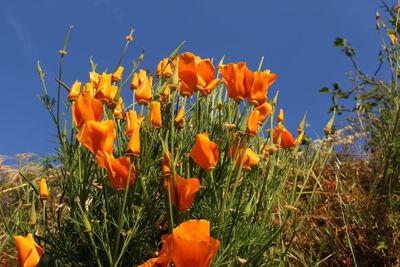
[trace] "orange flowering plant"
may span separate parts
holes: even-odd
[[[36,226],[38,239],[53,265],[110,266],[211,266],[235,266],[239,258],[251,266],[274,262],[268,255],[278,258],[277,250],[269,250],[271,246],[291,249],[278,239],[285,238],[287,229],[299,227],[298,217],[302,215],[285,208],[285,205],[301,208],[299,197],[309,183],[311,163],[306,168],[302,168],[302,140],[304,136],[304,119],[297,141],[283,125],[283,114],[276,125],[277,96],[270,98],[277,75],[268,70],[262,70],[262,61],[257,70],[251,70],[245,62],[225,63],[223,57],[217,65],[212,59],[203,59],[192,52],[182,52],[184,42],[150,70],[143,67],[144,53],[131,66],[124,60],[125,51],[133,41],[132,33],[125,38],[126,42],[120,61],[103,72],[96,72],[97,65],[91,60],[87,81],[75,81],[71,87],[66,86],[76,79],[62,74],[64,81],[58,80],[56,105],[52,107],[49,93],[45,86],[42,98],[57,128],[58,147],[56,157],[59,164],[53,178],[52,192],[57,202],[46,201],[48,206],[31,204],[32,211],[43,210],[43,218]],[[39,192],[34,186],[34,198],[45,198],[46,193],[42,184]],[[308,158],[320,157],[319,150],[309,150]],[[70,99],[62,107],[63,86],[68,92],[63,97]],[[41,81],[45,84],[45,75],[38,64]],[[69,33],[62,51],[67,51]],[[294,171],[299,178],[293,181],[291,176]],[[274,220],[277,215],[281,219],[277,225]],[[312,199],[312,194],[303,197]],[[63,60],[68,54],[61,54]]]

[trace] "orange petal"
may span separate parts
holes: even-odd
[[[192,53],[188,52],[184,53],[179,56],[179,77],[182,83],[180,87],[180,94],[183,96],[191,97],[194,93],[195,87],[197,86],[198,82],[197,73],[196,68],[195,57]]]
[[[216,165],[218,161],[219,153],[217,144],[213,142],[211,142],[206,133],[202,134],[197,134],[196,136],[196,140],[195,144],[191,150],[190,151],[191,158],[195,161],[197,165],[198,165],[202,168],[209,170],[213,169]]]
[[[257,132],[258,126],[259,116],[260,112],[257,110],[253,110],[250,114],[248,118],[246,132],[251,136],[255,136]]]
[[[267,102],[266,102],[261,105],[257,106],[258,107],[254,108],[260,112],[259,115],[258,120],[259,124],[262,124],[267,116],[269,115],[272,110],[272,106]]]
[[[75,100],[79,97],[81,88],[81,82],[77,81],[76,80],[72,86],[71,85],[70,91],[68,95],[68,99],[71,101]]]
[[[49,193],[46,181],[47,180],[43,178],[40,180],[39,187],[39,191],[40,199],[47,199],[49,197]]]
[[[113,82],[117,82],[121,81],[122,77],[122,74],[124,70],[124,67],[120,66],[119,66],[116,71],[112,74],[112,80]]]
[[[152,103],[150,117],[150,123],[156,128],[160,128],[162,125],[161,111],[161,107],[160,102],[156,101],[153,101]]]
[[[90,93],[84,92],[74,103],[72,106],[72,114],[73,120],[75,124],[80,129],[84,123],[88,121],[101,121],[103,108],[101,101],[90,96]]]
[[[100,122],[94,121],[88,121],[84,123],[82,127],[76,136],[78,140],[94,154],[96,154],[99,150],[111,154],[113,150],[114,138],[115,138],[114,131],[114,121],[109,120]]]

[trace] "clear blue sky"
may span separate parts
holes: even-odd
[[[380,1],[353,0],[255,1],[218,0],[184,1],[83,0],[57,1],[53,0],[19,1],[3,0],[0,4],[0,58],[2,83],[0,112],[2,119],[0,135],[0,155],[13,155],[17,153],[32,152],[42,155],[54,151],[55,129],[48,114],[37,97],[42,91],[35,65],[39,59],[47,76],[50,94],[55,95],[59,50],[62,46],[68,25],[74,25],[64,66],[64,82],[70,85],[76,80],[87,81],[89,68],[89,57],[93,56],[95,62],[99,63],[98,71],[115,66],[124,44],[124,38],[132,27],[136,29],[135,39],[122,64],[130,67],[130,60],[137,58],[143,48],[147,52],[142,66],[154,70],[158,61],[167,56],[182,40],[188,40],[183,51],[189,51],[204,58],[219,58],[226,54],[226,62],[247,61],[251,69],[255,70],[261,57],[265,55],[264,68],[268,68],[278,75],[277,81],[270,89],[269,97],[279,90],[280,94],[279,103],[285,110],[285,120],[289,130],[294,131],[304,112],[308,113],[308,121],[313,129],[307,127],[305,132],[313,138],[320,133],[329,117],[326,111],[331,104],[329,95],[317,93],[320,88],[336,82],[347,84],[344,73],[351,69],[350,61],[331,43],[339,36],[348,39],[357,49],[359,61],[365,73],[371,73],[376,67],[376,60],[379,47],[378,33],[375,29],[375,12],[380,9]]]

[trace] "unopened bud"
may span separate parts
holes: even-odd
[[[143,49],[138,59],[139,63],[140,62],[144,60],[145,53]]]
[[[175,90],[179,88],[179,58],[177,58],[174,70],[172,76],[172,84],[170,86],[171,89]]]
[[[334,110],[332,115],[330,119],[323,130],[324,130],[325,133],[328,134],[332,133],[332,128],[335,118],[335,116],[336,110]]]
[[[183,41],[170,55],[169,57],[172,62],[176,57],[178,53],[181,48],[186,42],[187,41]]]
[[[299,133],[303,132],[304,131],[306,116],[307,114],[305,113],[301,121],[298,126],[298,129],[297,129]]]
[[[86,214],[84,212],[83,215],[83,221],[85,228],[85,232],[90,232],[92,231],[91,226]]]

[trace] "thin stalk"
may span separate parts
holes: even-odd
[[[128,193],[130,179],[132,170],[133,161],[132,157],[129,165],[128,176],[126,183],[123,201],[122,207],[121,207],[118,218],[118,222],[117,226],[118,226],[115,238],[115,241],[113,251],[113,257],[114,261],[116,259],[119,246],[121,231],[123,224],[123,220],[122,220],[126,205]],[[112,266],[116,266],[115,264]]]

